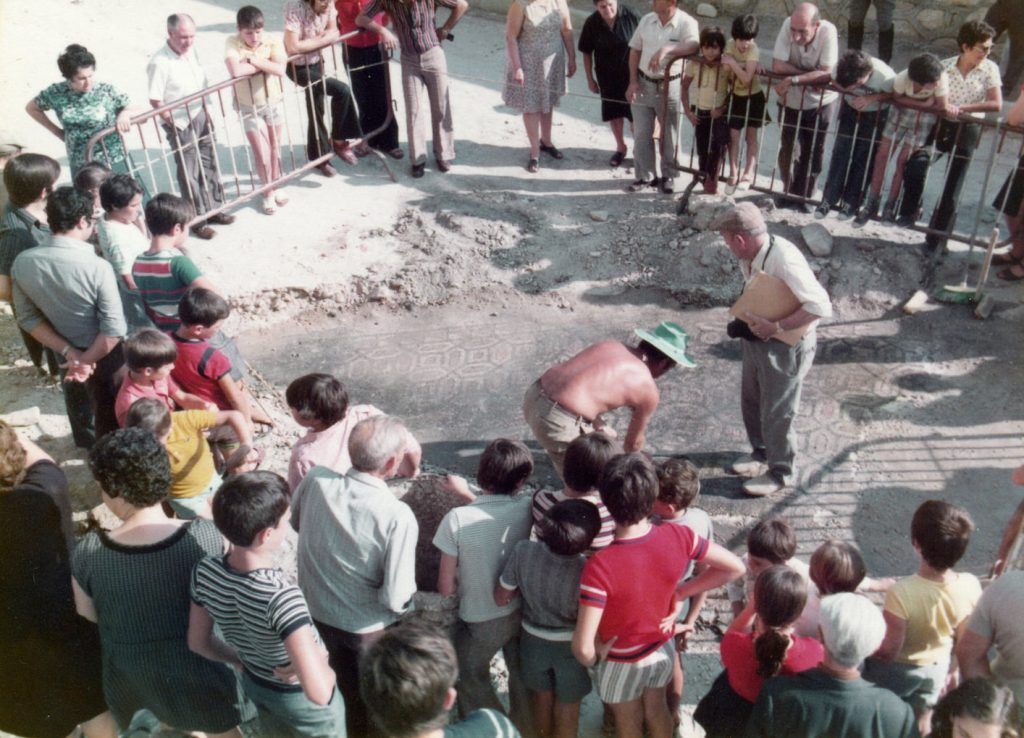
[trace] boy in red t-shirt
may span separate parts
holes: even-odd
[[[673,722],[666,700],[666,686],[672,677],[674,612],[677,601],[717,587],[743,574],[744,564],[729,551],[693,533],[688,527],[673,525],[653,526],[649,520],[658,491],[658,480],[654,464],[642,453],[616,455],[604,468],[599,484],[600,497],[616,523],[615,541],[589,559],[581,575],[579,612],[572,644],[574,656],[586,667],[594,665],[598,694],[613,711],[619,738],[641,738],[645,722],[651,738],[671,738]],[[690,561],[701,561],[708,567],[698,576],[679,584]]]
[[[183,388],[223,410],[233,409],[241,412],[250,426],[254,423],[273,425],[272,420],[259,408],[253,406],[249,393],[244,386],[232,376],[232,361],[226,354],[211,344],[210,340],[219,333],[223,322],[231,312],[228,304],[218,293],[199,287],[192,287],[187,290],[180,300],[178,314],[181,324],[171,335],[177,347],[177,355],[171,377]]]

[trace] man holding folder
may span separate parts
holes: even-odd
[[[792,424],[798,410],[802,381],[812,364],[816,348],[815,324],[818,319],[832,316],[830,299],[797,246],[783,238],[769,234],[761,211],[752,203],[742,202],[720,215],[713,224],[739,263],[745,282],[744,292],[730,311],[738,319],[730,325],[729,335],[743,338],[741,400],[742,416],[752,451],[736,460],[731,467],[732,472],[748,478],[742,488],[751,496],[764,496],[790,485],[794,475],[795,441]]]

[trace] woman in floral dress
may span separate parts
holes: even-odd
[[[81,45],[72,44],[58,57],[58,66],[66,81],[51,84],[26,105],[27,114],[65,142],[72,178],[86,162],[86,144],[95,133],[116,124],[118,131],[125,134],[130,128],[129,98],[110,84],[94,82],[96,63],[94,55]],[[94,147],[94,158],[104,162],[113,170],[131,174],[131,168],[120,136],[112,133]],[[52,109],[63,127],[56,125],[47,114]]]

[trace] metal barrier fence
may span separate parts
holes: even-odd
[[[853,206],[865,203],[870,187],[875,154],[882,144],[885,116],[894,117],[897,110],[910,111],[910,117],[903,116],[904,131],[895,132],[917,152],[898,174],[891,161],[902,146],[892,146],[881,181],[883,194],[902,177],[903,187],[887,196],[897,201],[897,209],[909,210],[913,223],[905,227],[936,238],[963,242],[972,248],[987,244],[983,235],[992,228],[992,207],[1001,212],[1010,194],[1010,188],[999,189],[1024,163],[1024,129],[962,113],[954,120],[937,120],[926,105],[906,105],[884,100],[877,111],[858,112],[848,101],[858,97],[832,84],[817,86],[791,86],[803,115],[785,112],[772,84],[789,77],[762,70],[757,75],[768,101],[757,137],[756,177],[750,189],[813,205],[837,189],[860,196]],[[718,144],[712,136],[693,136],[687,156],[678,142],[672,156],[677,170],[694,174],[699,180],[711,179],[708,167],[715,165]],[[694,89],[710,74],[726,74],[721,64],[709,68],[702,59],[675,55],[666,65],[665,80],[680,73],[676,64],[691,60],[699,63]],[[782,125],[778,149],[766,152],[764,133],[769,125]],[[672,84],[661,83],[661,126],[666,125]],[[726,155],[717,159],[718,172],[729,165]],[[855,149],[869,159],[858,161],[853,154]],[[845,182],[853,173],[860,176],[860,182]],[[698,150],[698,138],[707,141],[705,150]],[[842,127],[836,122],[841,115],[848,118]],[[829,188],[829,176],[841,178]],[[740,135],[736,147],[742,146],[746,135]],[[749,109],[740,116],[750,123]],[[675,123],[682,126],[682,109]],[[838,163],[836,171],[830,173],[834,159]],[[734,155],[737,163],[743,160],[738,151]],[[838,207],[841,201],[832,199],[831,206]]]
[[[346,80],[348,75],[343,62],[344,40],[357,34],[353,31],[319,50],[323,61],[323,77],[306,85],[293,84],[282,77],[261,73],[220,81],[198,92],[131,118],[131,130],[124,134],[111,127],[93,134],[87,145],[87,160],[107,161],[108,136],[117,135],[128,155],[127,170],[151,194],[171,191],[195,203],[206,203],[190,224],[198,224],[245,201],[261,195],[331,160],[334,150],[324,150],[317,135],[306,135],[315,92],[326,101],[331,80]],[[245,117],[235,102],[236,88],[244,88],[250,100],[269,100],[255,119],[270,153],[277,149],[277,167],[269,160],[263,177],[247,137]],[[389,72],[383,76],[389,102],[386,120],[376,130],[363,132],[363,141],[386,129],[395,116]],[[199,192],[194,191],[189,179],[179,175],[181,169],[190,165],[198,169]],[[198,136],[190,137],[187,129],[172,126],[172,121],[197,121]],[[325,130],[331,131],[331,106],[323,105]],[[395,176],[383,156],[371,149],[394,182]],[[390,53],[379,64],[350,68],[355,71],[381,65],[387,73]],[[289,69],[293,61],[313,51],[289,57]],[[219,182],[224,193],[216,199]],[[208,168],[217,176],[210,178]],[[205,118],[207,125],[198,124]]]

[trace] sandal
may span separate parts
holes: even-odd
[[[261,209],[264,214],[269,215],[273,215],[276,211],[274,200],[271,196],[265,196],[262,201]]]
[[[621,151],[617,151],[609,158],[609,166],[615,168],[620,166],[624,161],[626,152]]]
[[[745,175],[741,176],[737,183],[736,188],[737,190],[742,191],[748,190],[753,184],[753,179]]]
[[[994,255],[991,262],[992,265],[1005,266],[1010,266],[1019,262],[1020,258],[1013,256],[1012,252],[1013,251]]]
[[[280,194],[276,194],[274,198],[276,205],[280,207],[285,205],[289,202],[289,198],[287,196]]]
[[[564,154],[558,149],[554,145],[546,144],[541,140],[539,147],[541,152],[543,152],[549,155],[556,160],[560,160],[564,158]]]
[[[384,153],[392,158],[398,160],[404,158],[404,152],[400,147],[396,147]]]
[[[1018,261],[1013,265],[1001,270],[997,273],[997,277],[1004,281],[1011,282],[1015,282],[1024,280],[1024,263]],[[1019,269],[1020,271],[1015,271],[1015,269]]]
[[[528,162],[526,169],[529,173],[534,173],[538,172],[539,168],[539,159],[531,157]]]

